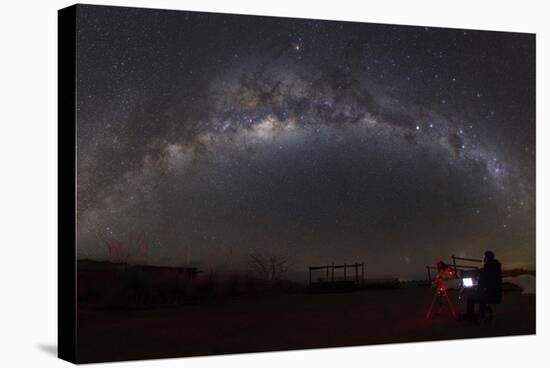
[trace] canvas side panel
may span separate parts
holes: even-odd
[[[58,354],[59,358],[75,363],[76,359],[76,214],[76,92],[76,5],[58,11]]]

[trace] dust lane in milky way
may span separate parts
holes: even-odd
[[[109,260],[105,239],[117,239],[129,244],[141,233],[147,241],[148,251],[128,261],[167,265],[195,264],[201,267],[243,268],[247,254],[260,252],[289,255],[298,271],[310,264],[365,262],[371,275],[414,277],[436,256],[464,255],[478,258],[484,249],[492,249],[507,267],[535,267],[535,37],[527,34],[400,26],[122,8],[80,6],[77,13],[78,113],[78,257]]]

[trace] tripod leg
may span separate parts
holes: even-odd
[[[437,297],[438,296],[437,293],[436,293],[433,298],[430,306],[426,315],[425,320],[429,320],[434,305]]]
[[[447,294],[445,297],[449,306],[449,308],[451,312],[453,318],[456,318],[456,315],[454,309],[450,300]]]

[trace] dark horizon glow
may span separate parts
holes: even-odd
[[[364,262],[366,277],[423,275],[424,266],[440,255],[445,261],[452,255],[480,258],[485,249],[492,249],[505,268],[535,268],[535,36],[529,34],[169,11],[83,5],[77,9],[77,59],[78,259],[112,260],[105,241],[121,241],[134,252],[128,262],[162,265],[196,265],[202,268],[243,269],[250,253],[272,253],[291,257],[294,272],[304,272],[309,265]],[[145,247],[129,246],[141,233]]]

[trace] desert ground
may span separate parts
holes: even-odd
[[[197,304],[127,310],[92,308],[80,307],[78,313],[78,362],[174,357],[331,347],[468,338],[531,334],[535,334],[535,297],[521,294],[518,290],[508,289],[504,291],[502,303],[493,307],[497,317],[492,323],[478,324],[454,321],[445,308],[441,314],[434,314],[430,320],[425,320],[425,314],[433,296],[433,289],[427,286],[413,286],[394,289],[360,290],[346,293],[318,293],[296,292],[292,294],[216,300]],[[450,291],[449,295],[457,312],[462,312],[465,307],[464,299],[459,300],[456,291]]]

